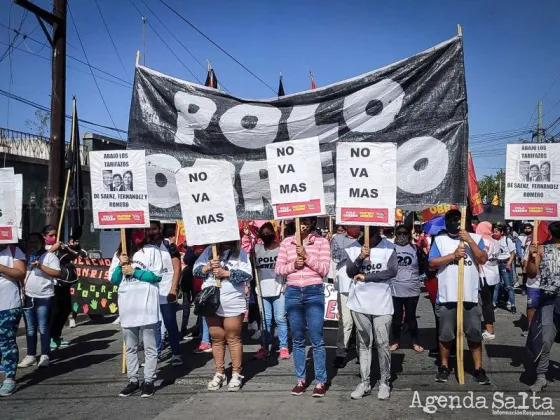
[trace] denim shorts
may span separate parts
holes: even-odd
[[[536,309],[539,307],[541,299],[541,291],[539,288],[535,288],[527,287],[527,308],[530,309]]]

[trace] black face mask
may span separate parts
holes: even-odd
[[[460,227],[460,221],[458,220],[452,220],[446,223],[446,229],[448,233],[452,235],[456,235],[459,233]]]
[[[269,245],[274,242],[275,238],[275,235],[273,234],[270,234],[266,235],[262,235],[261,238],[263,242],[265,245]]]
[[[400,246],[405,246],[410,242],[408,234],[397,234],[395,238],[395,243]]]

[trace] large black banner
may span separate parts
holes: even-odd
[[[247,100],[234,97],[214,89],[179,80],[140,66],[136,70],[129,126],[129,148],[146,149],[151,217],[164,220],[181,219],[174,174],[181,167],[191,166],[204,159],[224,159],[232,164],[232,180],[236,193],[238,217],[248,219],[272,219],[265,153],[265,146],[270,143],[319,136],[327,209],[330,214],[334,214],[335,192],[335,155],[337,142],[395,142],[398,146],[398,207],[417,209],[440,203],[464,204],[465,200],[468,141],[467,104],[462,39],[456,37],[422,53],[364,75],[310,91],[267,100]]]

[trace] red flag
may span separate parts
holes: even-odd
[[[471,153],[469,151],[468,160],[468,189],[469,201],[472,213],[475,216],[480,214],[484,211],[482,201],[478,184],[472,159]]]
[[[311,85],[311,89],[316,89],[316,85],[314,79],[313,73],[310,70],[310,77]]]

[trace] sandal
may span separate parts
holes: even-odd
[[[226,376],[217,372],[216,373],[212,380],[208,383],[207,388],[208,390],[212,391],[216,391],[220,389],[226,381]]]
[[[414,345],[413,343],[413,348],[417,353],[421,353],[424,352],[424,348],[421,346],[415,343]]]
[[[391,345],[389,349],[392,353],[393,352],[399,349],[400,345],[397,343],[395,343]]]

